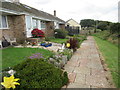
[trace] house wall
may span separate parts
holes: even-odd
[[[60,29],[61,29],[65,30],[65,24],[59,24]]]
[[[25,19],[25,15],[19,15],[17,16],[12,16],[14,23],[14,30],[13,28],[15,38],[16,38],[18,43],[20,43],[24,42],[24,41],[26,38],[26,28]]]
[[[54,22],[50,21],[49,21],[45,23],[47,24],[46,25],[45,36],[49,37],[53,37],[54,35]]]
[[[2,38],[2,36],[6,36],[7,35],[12,38],[14,38],[14,33],[13,28],[14,30],[14,23],[13,25],[14,22],[11,16],[7,16],[8,25],[8,29],[1,29],[0,32],[0,38]]]
[[[0,37],[1,35],[0,39],[2,36],[9,36],[11,38],[16,38],[16,39],[18,43],[22,41],[20,40],[25,40],[26,36],[25,35],[25,16],[23,15],[8,15],[7,17],[8,25],[8,29],[4,29],[0,30]]]

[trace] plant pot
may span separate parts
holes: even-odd
[[[46,44],[45,47],[49,47],[53,45],[50,43],[51,44]]]
[[[39,45],[44,46],[46,45],[46,43],[42,43]]]

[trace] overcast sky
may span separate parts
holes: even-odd
[[[20,0],[20,2],[29,6],[36,8],[36,9],[44,11],[48,13],[53,14],[53,11],[56,10],[56,13],[57,17],[58,17],[66,21],[72,18],[78,22],[79,24],[80,20],[85,19],[90,19],[101,20],[114,22],[118,22],[118,1],[120,1],[120,0]]]

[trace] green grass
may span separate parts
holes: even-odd
[[[52,42],[59,43],[64,43],[69,39],[64,39],[57,38],[49,40]]]
[[[8,67],[11,67],[18,64],[19,63],[20,63],[25,60],[28,56],[30,56],[35,53],[42,53],[44,57],[48,57],[52,55],[53,55],[53,53],[47,50],[38,48],[5,48],[7,49],[3,49],[2,52],[2,69],[4,69]]]
[[[107,41],[94,36],[94,37],[99,48],[101,52],[105,59],[106,64],[107,62],[108,67],[110,70],[114,81],[116,85],[116,87],[120,87],[120,85],[117,84],[120,83],[120,82],[118,82],[120,78],[118,74],[118,47],[115,45]]]

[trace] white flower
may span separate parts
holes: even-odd
[[[54,33],[57,34],[57,32]]]
[[[65,44],[63,42],[61,49],[64,50],[65,48]]]
[[[17,72],[13,70],[9,70],[8,73],[11,75],[13,75]]]

